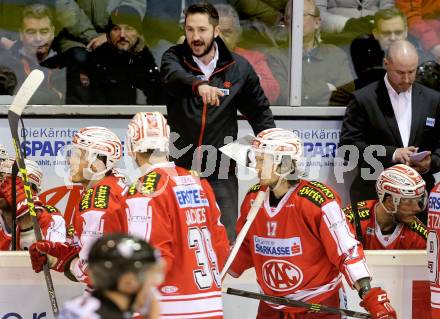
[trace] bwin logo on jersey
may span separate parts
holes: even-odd
[[[284,238],[285,239],[277,238],[266,238],[254,236],[254,245],[255,253],[265,256],[269,256],[276,257],[283,256],[287,257],[301,255],[302,253],[302,247],[300,237]]]
[[[209,206],[209,203],[204,192],[200,187],[195,187],[177,186],[173,188],[176,195],[177,200],[180,208],[192,208],[205,206]]]

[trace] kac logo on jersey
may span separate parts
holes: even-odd
[[[302,253],[302,247],[300,237],[284,238],[266,238],[262,237],[254,236],[254,245],[255,253],[260,255],[274,257],[278,257],[282,256],[285,257],[289,257],[303,254]]]
[[[282,260],[278,260],[272,259],[265,262],[262,266],[262,270],[263,280],[266,285],[273,290],[283,292],[292,290],[298,287],[302,283],[303,277],[303,273],[299,267],[289,262]]]
[[[184,208],[192,208],[205,206],[209,206],[209,204],[205,194],[201,187],[176,186],[177,187],[173,187],[174,192],[175,192],[179,207]]]

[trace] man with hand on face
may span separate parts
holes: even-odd
[[[123,5],[114,9],[109,18],[107,28],[107,41],[95,49],[91,54],[91,95],[93,104],[107,104],[124,105],[137,104],[137,91],[141,90],[146,98],[139,104],[161,104],[161,87],[159,75],[159,70],[149,49],[145,43],[142,31],[142,20],[137,10],[127,5]]]
[[[176,150],[172,149],[170,154],[178,166],[199,171],[203,177],[207,177],[214,190],[222,215],[222,222],[227,229],[229,240],[235,240],[235,221],[238,215],[238,183],[235,174],[235,165],[231,165],[226,157],[219,156],[218,148],[237,138],[238,125],[237,114],[238,109],[247,118],[255,134],[267,128],[275,127],[275,125],[268,101],[259,82],[259,78],[250,64],[242,57],[230,52],[219,36],[219,16],[217,10],[210,3],[200,3],[189,6],[185,13],[184,29],[186,38],[183,44],[172,47],[163,54],[161,66],[161,77],[165,89],[168,120],[172,131],[178,133],[179,137],[174,143]],[[214,152],[215,157],[207,161],[208,156]],[[177,154],[182,148],[185,154]]]
[[[426,226],[416,218],[416,214],[420,212],[426,207],[427,199],[427,195],[425,189],[425,183],[419,173],[410,167],[402,164],[397,164],[383,171],[380,175],[376,184],[376,188],[379,198],[378,200],[370,200],[357,203],[357,209],[353,210],[351,205],[343,209],[349,222],[355,224],[357,219],[353,216],[357,213],[361,228],[361,233],[364,249],[425,249],[427,236]]]
[[[414,82],[418,64],[418,55],[414,46],[406,40],[400,40],[392,43],[384,60],[384,65],[387,72],[383,79],[375,82],[353,93],[354,98],[347,107],[342,125],[340,145],[353,145],[359,151],[360,163],[356,163],[359,169],[350,189],[352,202],[377,198],[375,187],[376,176],[385,168],[400,163],[410,166],[421,174],[427,185],[428,192],[434,185],[434,174],[440,170],[440,93]],[[372,146],[377,152],[369,153],[368,146]],[[415,155],[423,151],[427,152]]]

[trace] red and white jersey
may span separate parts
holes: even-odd
[[[377,222],[375,209],[377,205],[380,205],[379,200],[368,200],[368,201],[357,202],[358,210],[357,211],[361,225],[361,231],[364,239],[363,248],[369,250],[381,250],[410,249],[425,249],[426,247],[427,232],[426,227],[423,223],[416,219],[410,224],[399,223],[391,234],[382,234],[380,227]],[[351,205],[343,209],[344,212],[348,221],[352,224],[354,234],[354,214]]]
[[[36,205],[38,223],[39,223],[43,238],[53,242],[66,242],[66,225],[63,217],[57,208],[49,205]],[[33,228],[24,231],[20,229],[17,224],[16,237],[16,250],[28,250],[29,246],[36,241]],[[0,251],[6,251],[11,250],[12,238],[10,233],[7,229],[1,214],[0,216]]]
[[[75,207],[75,210],[72,216],[72,222],[68,229],[71,242],[69,243],[80,247],[79,259],[73,261],[70,267],[71,271],[78,281],[89,283],[87,273],[87,260],[89,251],[94,242],[106,234],[115,233],[127,233],[128,231],[126,206],[123,194],[126,190],[127,186],[122,178],[114,175],[108,175],[88,189],[84,191],[79,202]]]
[[[290,188],[279,202],[277,207],[270,207],[269,196],[268,192],[262,206],[253,222],[237,255],[229,271],[232,276],[239,276],[248,268],[254,267],[261,290],[266,294],[276,296],[283,296],[312,303],[318,303],[337,293],[342,281],[341,271],[350,285],[363,277],[371,277],[366,264],[362,247],[351,231],[340,205],[339,196],[331,189],[323,183],[300,180],[298,184]],[[249,190],[241,206],[241,214],[237,223],[237,233],[243,226],[252,204],[255,199],[260,188],[258,183]],[[270,303],[271,307],[292,313],[304,311],[300,308],[288,308]]]
[[[428,272],[430,284],[431,296],[431,304],[432,318],[440,318],[440,264],[439,260],[440,254],[440,184],[437,184],[430,193],[428,211],[428,220],[427,224],[428,232],[427,248],[428,264]]]
[[[175,166],[171,161],[152,166],[147,173],[129,188],[126,202],[129,207],[129,223],[130,233],[141,237],[160,250],[163,258],[166,263],[166,271],[164,283],[158,289],[160,293],[161,318],[181,319],[186,318],[223,318],[222,298],[220,289],[221,283],[219,273],[226,260],[229,250],[229,245],[224,226],[220,222],[220,212],[213,191],[207,181],[199,178],[194,172]]]

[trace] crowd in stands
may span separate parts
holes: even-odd
[[[107,104],[124,105],[141,104],[156,105],[164,103],[159,74],[162,56],[168,48],[184,40],[183,20],[185,8],[197,1],[105,0],[49,0],[29,1],[2,0],[0,4],[0,65],[9,67],[15,75],[16,80],[19,85],[33,68],[39,68],[45,72],[45,83],[30,103],[55,105],[70,104]],[[439,91],[440,33],[440,5],[435,1],[413,1],[305,0],[304,4],[303,23],[302,106],[347,105],[352,97],[352,92],[384,76],[383,59],[390,43],[400,39],[408,39],[418,49],[420,60],[417,81]],[[265,93],[272,105],[292,105],[289,100],[292,47],[291,31],[293,2],[287,0],[269,1],[211,0],[220,13],[220,35],[230,50],[246,58],[256,70]],[[4,77],[12,73],[7,70],[2,72]]]

